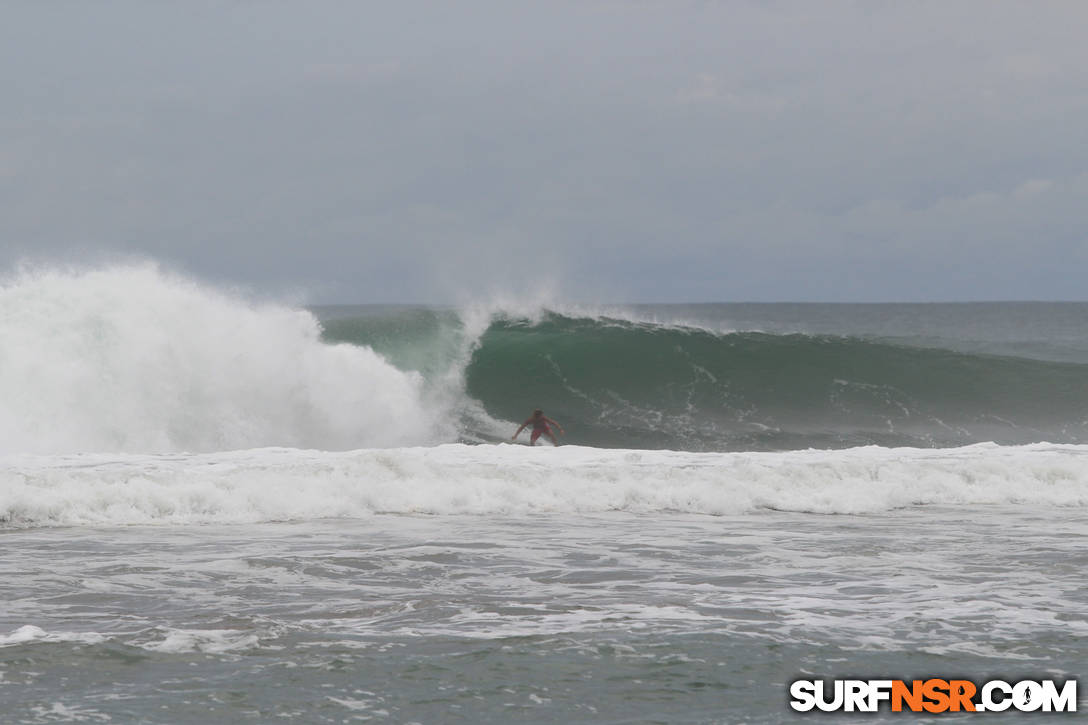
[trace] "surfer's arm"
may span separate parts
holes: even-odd
[[[520,426],[512,437],[512,440],[516,439],[520,433],[531,421],[531,419],[526,421]]]
[[[560,424],[556,421],[552,419],[545,417],[545,421],[555,426],[559,429],[560,434],[565,435],[565,432]]]

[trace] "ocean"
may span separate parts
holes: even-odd
[[[148,264],[87,269],[25,269],[0,284],[0,603],[0,721],[7,723],[349,723],[775,723],[806,719],[790,707],[789,683],[798,679],[1076,679],[1088,668],[1088,303],[574,305],[491,300],[456,306],[292,305],[196,282]],[[518,425],[538,406],[564,426],[559,448],[510,440]],[[885,708],[876,715],[827,714],[819,721],[934,722],[958,716],[894,713]],[[1019,722],[1024,715],[989,713],[993,722]]]

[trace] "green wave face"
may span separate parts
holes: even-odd
[[[465,372],[466,391],[494,417],[520,422],[537,406],[564,425],[570,442],[593,446],[698,450],[782,449],[868,445],[950,446],[986,441],[1011,444],[1037,441],[1082,442],[1088,439],[1088,366],[906,346],[859,338],[751,333],[718,334],[699,329],[670,327],[617,320],[572,318],[552,314],[535,323],[523,320],[496,320],[481,338]]]
[[[376,306],[372,308],[350,306],[343,315],[337,315],[335,307],[322,310],[323,338],[328,342],[340,342],[369,346],[400,369],[419,371],[429,381],[446,373],[464,353],[466,341],[460,318],[455,311],[420,307],[392,307]]]
[[[849,447],[862,445],[942,447],[990,441],[1009,445],[1034,442],[1088,443],[1088,365],[922,347],[873,338],[748,332],[721,334],[694,327],[670,326],[598,317],[573,317],[550,313],[536,319],[494,318],[476,340],[455,310],[407,307],[322,314],[325,341],[370,346],[399,368],[420,372],[432,394],[436,416],[454,420],[461,441],[502,440],[538,406],[568,430],[564,442],[605,447],[696,450],[770,450]]]

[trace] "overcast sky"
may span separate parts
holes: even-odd
[[[1088,299],[1088,1],[691,1],[404,2],[5,2],[0,33],[0,265],[9,270],[22,258],[51,261],[150,258],[200,277],[268,291],[305,290],[311,302],[452,302],[486,294],[548,289],[578,302],[613,301]]]

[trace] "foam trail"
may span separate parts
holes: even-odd
[[[864,448],[839,451],[800,451],[777,453],[704,453],[609,450],[568,446],[557,449],[451,444],[435,447],[335,452],[269,449],[198,455],[133,455],[19,456],[0,459],[0,519],[15,526],[227,523],[365,517],[378,513],[450,515],[608,512],[740,514],[767,509],[830,514],[876,513],[914,505],[1022,504],[1048,506],[1088,506],[1088,446],[1037,445],[1004,448],[990,444],[945,450]]]
[[[0,452],[143,451],[213,451],[274,445],[336,449],[428,443],[449,433],[436,430],[421,401],[419,374],[397,370],[367,347],[323,344],[317,321],[309,312],[271,304],[256,304],[163,272],[153,265],[130,265],[75,272],[44,270],[23,272],[0,288],[0,400]]]

